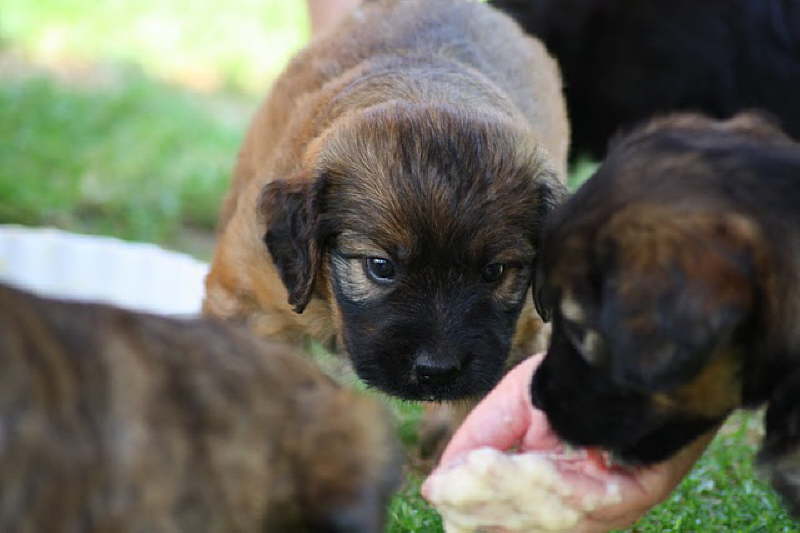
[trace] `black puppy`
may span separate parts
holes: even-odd
[[[760,117],[744,114],[722,123],[696,115],[677,115],[649,123],[616,144],[597,173],[553,215],[544,228],[536,298],[540,312],[552,315],[553,331],[550,348],[532,383],[533,403],[545,411],[556,433],[573,444],[605,447],[623,462],[645,464],[664,460],[701,434],[713,429],[734,409],[768,404],[766,441],[759,458],[772,481],[797,515],[800,498],[800,333],[797,318],[800,307],[800,147]]]
[[[573,153],[588,152],[598,158],[605,152],[609,138],[621,127],[664,112],[679,111],[700,111],[718,118],[725,118],[744,109],[763,108],[778,116],[789,134],[800,139],[800,99],[796,97],[800,81],[800,1],[789,0],[490,0],[492,4],[509,12],[531,33],[543,40],[562,68],[573,133]]]

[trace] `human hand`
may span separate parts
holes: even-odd
[[[472,411],[450,441],[433,476],[461,463],[465,455],[474,450],[487,447],[502,451],[512,451],[516,454],[530,452],[547,452],[564,483],[571,488],[572,496],[568,498],[578,508],[578,502],[594,496],[597,501],[602,501],[608,487],[613,484],[618,490],[619,498],[586,512],[572,531],[584,533],[596,533],[629,526],[655,505],[667,497],[699,457],[714,435],[715,430],[699,438],[670,459],[662,463],[648,467],[628,468],[606,466],[596,450],[577,455],[565,453],[565,446],[550,429],[544,413],[533,407],[530,398],[530,380],[544,356],[538,355],[526,360],[510,371],[488,396]],[[430,476],[421,490],[426,498],[430,497],[431,481]],[[503,531],[499,527],[491,531]]]

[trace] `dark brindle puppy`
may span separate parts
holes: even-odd
[[[601,168],[547,223],[543,237],[539,307],[553,312],[552,343],[532,385],[533,402],[545,411],[555,431],[573,444],[606,447],[624,462],[651,463],[665,459],[699,435],[717,426],[734,408],[768,404],[765,444],[760,456],[776,487],[783,493],[795,513],[800,509],[800,272],[800,147],[758,116],[742,115],[721,123],[695,115],[678,115],[652,122],[615,144]]]
[[[204,320],[181,321],[123,311],[112,307],[45,300],[0,285],[0,532],[118,532],[173,531],[198,532],[380,532],[384,507],[399,475],[394,442],[383,411],[375,403],[337,386],[310,363],[278,345],[265,344],[227,326]]]
[[[540,43],[525,35],[508,17],[481,3],[458,0],[385,0],[366,3],[333,32],[312,43],[288,67],[257,114],[244,143],[223,213],[219,241],[207,283],[206,312],[245,323],[260,335],[298,342],[310,336],[348,352],[360,379],[391,394],[411,399],[455,399],[481,395],[494,385],[502,373],[509,353],[530,354],[541,341],[541,323],[527,296],[540,221],[562,194],[568,133],[557,68]]]

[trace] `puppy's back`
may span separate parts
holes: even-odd
[[[378,530],[383,506],[396,479],[393,441],[383,413],[373,402],[342,390],[309,363],[276,345],[263,344],[238,331],[210,321],[179,321],[127,312],[105,306],[65,303],[42,299],[0,286],[0,453],[0,531],[302,531],[347,524],[354,531]],[[371,494],[371,504],[362,494]]]
[[[435,57],[445,57],[462,63],[493,82],[508,95],[534,126],[548,108],[563,108],[558,67],[539,41],[526,35],[512,19],[499,11],[477,2],[462,0],[375,0],[365,3],[331,33],[319,37],[295,57],[276,85],[278,92],[283,87],[292,88],[290,99],[297,100],[298,92],[312,91],[353,69],[382,56],[417,57],[421,66]],[[458,103],[453,94],[441,96]],[[548,132],[555,138],[557,132]]]
[[[307,142],[320,134],[346,108],[370,105],[366,101],[331,106],[331,100],[344,101],[354,82],[361,83],[366,75],[382,77],[386,82],[379,91],[371,91],[370,96],[385,101],[398,98],[485,108],[501,108],[510,113],[518,113],[551,157],[555,170],[565,178],[569,131],[558,66],[538,40],[526,35],[510,17],[487,5],[466,0],[375,0],[366,2],[332,31],[317,38],[296,55],[275,83],[252,123],[240,152],[233,183],[221,219],[223,228],[246,181],[256,176],[263,178],[263,168],[271,168],[278,178],[288,178],[292,171],[291,166],[302,161]],[[465,71],[444,73],[439,67],[442,61],[452,62]],[[441,84],[448,78],[457,82]],[[386,66],[386,59],[395,62]]]

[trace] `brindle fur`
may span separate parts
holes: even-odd
[[[316,40],[291,62],[256,115],[244,142],[223,212],[218,245],[207,281],[206,313],[245,323],[259,335],[298,343],[310,337],[348,353],[361,379],[394,395],[412,399],[454,399],[478,396],[492,387],[502,373],[509,352],[518,357],[543,347],[543,326],[527,297],[539,221],[563,195],[568,133],[558,69],[539,42],[524,35],[511,19],[481,3],[457,0],[368,1],[334,31]],[[398,277],[393,285],[377,284],[365,275],[364,258],[375,256],[394,261]],[[494,262],[507,265],[501,282],[482,283],[481,270]],[[416,375],[419,365],[442,375]]]
[[[376,403],[337,386],[309,362],[280,345],[263,343],[243,332],[210,320],[176,320],[124,311],[107,306],[53,301],[0,286],[0,532],[134,532],[157,531],[228,532],[381,532],[384,507],[398,479],[397,448],[383,410]]]
[[[544,409],[556,432],[573,444],[605,446],[626,462],[649,463],[665,459],[702,433],[711,430],[736,408],[768,404],[765,444],[759,458],[795,513],[800,503],[800,334],[797,318],[800,307],[800,147],[767,121],[748,113],[723,122],[694,115],[678,115],[651,122],[615,144],[599,171],[546,223],[538,305],[553,313],[552,343],[531,387],[535,403]]]

